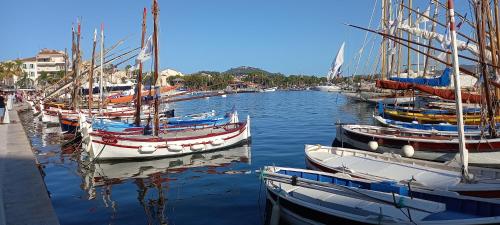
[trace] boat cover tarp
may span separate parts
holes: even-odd
[[[412,89],[417,90],[433,95],[437,96],[441,98],[451,100],[455,100],[455,95],[454,90],[448,89],[439,89],[424,85],[420,85],[411,83],[406,83],[388,80],[376,80],[376,87],[386,89],[401,90],[405,90]],[[481,95],[476,94],[472,94],[467,92],[462,91],[462,103],[481,103]]]
[[[135,98],[135,95],[129,95],[123,96],[119,95],[115,95],[113,96],[109,96],[108,98],[108,102],[117,104],[118,103],[128,103],[132,102]],[[175,86],[165,86],[160,88],[160,93],[163,93],[174,90],[177,87]],[[150,95],[150,91],[148,90],[141,92],[141,96],[145,96]],[[154,89],[152,90],[151,91],[151,95],[154,96],[156,91]]]
[[[407,83],[411,83],[421,85],[435,86],[446,87],[450,85],[450,75],[451,71],[450,68],[446,68],[443,73],[440,77],[432,78],[425,78],[421,77],[417,78],[406,78],[390,77],[389,79],[394,81]]]

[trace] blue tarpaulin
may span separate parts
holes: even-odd
[[[401,82],[411,83],[416,84],[432,86],[441,86],[445,87],[450,85],[450,78],[451,70],[450,68],[446,68],[443,72],[443,73],[440,77],[432,78],[401,78],[391,77],[390,80]]]

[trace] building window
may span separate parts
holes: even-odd
[[[31,70],[32,69],[34,68],[34,64],[30,64],[29,66]]]
[[[22,67],[24,69],[26,69],[27,68],[26,64],[23,64]]]
[[[30,76],[33,77],[35,76],[34,72],[30,72]]]

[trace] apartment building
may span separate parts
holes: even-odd
[[[70,70],[70,65],[66,55],[64,51],[60,51],[48,49],[43,49],[34,57],[26,58],[21,60],[23,63],[22,68],[23,72],[27,73],[29,78],[36,82],[39,76],[44,72],[48,74],[55,74],[62,71]]]

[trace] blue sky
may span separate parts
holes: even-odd
[[[185,73],[207,70],[223,71],[236,66],[252,66],[287,74],[309,74],[324,75],[342,42],[346,40],[346,64],[350,64],[354,53],[358,51],[364,38],[364,33],[347,27],[342,23],[349,23],[367,26],[375,0],[159,0],[160,10],[160,68],[174,68]],[[90,55],[93,30],[100,27],[101,22],[105,24],[106,42],[109,45],[122,38],[129,37],[122,48],[140,46],[141,17],[143,6],[148,8],[148,33],[152,32],[151,7],[151,0],[89,0],[81,1],[59,0],[12,0],[2,2],[0,13],[0,24],[2,31],[0,38],[0,61],[33,56],[40,48],[70,49],[71,39],[71,26],[79,15],[82,19],[82,49],[86,59]],[[377,10],[375,20],[380,15]],[[377,45],[373,54],[379,49]]]

